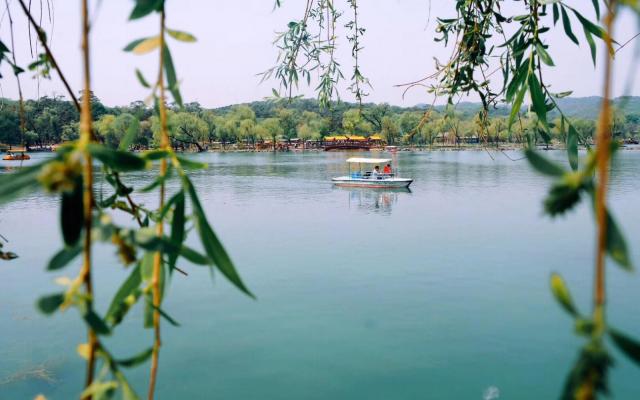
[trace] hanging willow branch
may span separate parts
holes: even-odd
[[[335,54],[338,43],[336,28],[337,22],[344,13],[336,9],[334,0],[307,0],[304,12],[299,20],[289,21],[286,31],[277,33],[274,43],[279,50],[276,65],[261,73],[261,83],[275,77],[279,87],[272,90],[275,99],[281,98],[281,90],[286,91],[289,99],[293,99],[293,90],[298,88],[301,80],[306,81],[308,85],[312,85],[312,71],[319,71],[318,82],[315,88],[318,93],[318,101],[321,108],[328,108],[333,100],[340,100],[337,84],[345,79]],[[349,89],[360,104],[367,95],[362,86],[371,86],[368,79],[362,74],[359,57],[362,48],[361,39],[366,30],[359,23],[358,5],[356,0],[347,0],[353,17],[344,26],[348,29],[347,42],[351,44],[354,67]],[[276,1],[275,8],[280,7],[280,2]],[[326,39],[322,34],[326,30]]]
[[[60,68],[47,43],[46,33],[35,20],[30,11],[24,3],[24,0],[18,0],[19,3],[23,11],[27,17],[30,23],[33,27],[38,37],[40,43],[45,51],[47,59],[57,72],[69,96],[72,100],[77,110],[80,111],[80,104],[74,92],[71,88],[66,78]]]
[[[91,310],[93,306],[93,292],[91,258],[92,239],[91,235],[92,227],[94,201],[93,196],[93,163],[91,154],[86,148],[92,142],[92,120],[90,96],[91,91],[90,72],[89,37],[89,20],[87,0],[82,0],[82,42],[81,46],[83,62],[84,86],[84,92],[80,115],[80,148],[85,148],[84,153],[83,192],[82,199],[84,226],[83,261],[80,275],[84,284],[87,297],[87,308]],[[96,334],[91,326],[88,330],[87,369],[85,387],[91,386],[94,378],[95,360],[95,355],[98,342]],[[84,398],[90,399],[91,395]]]
[[[348,0],[348,3],[353,12],[353,19],[344,26],[351,31],[351,34],[346,36],[348,40],[352,45],[352,50],[351,52],[354,63],[353,74],[351,78],[352,83],[349,89],[354,95],[361,108],[362,106],[362,98],[368,96],[368,94],[362,90],[362,85],[370,85],[368,79],[361,73],[359,61],[359,54],[362,49],[360,41],[366,30],[363,27],[359,26],[358,11],[358,5],[357,0]]]
[[[160,326],[161,286],[162,260],[162,252],[158,251],[154,255],[152,283],[153,287],[153,298],[154,312],[153,317],[154,337],[154,341],[148,393],[148,399],[153,400],[155,393],[159,355],[161,345]],[[168,130],[164,78],[164,51],[159,51],[159,70],[157,84],[159,92],[159,100],[158,107],[160,123],[160,149],[167,152],[170,148],[170,142]],[[163,209],[165,204],[165,185],[167,170],[167,159],[163,158],[160,162],[160,167],[159,178],[162,180],[160,184],[159,203],[159,209]],[[160,12],[160,23],[159,48],[164,50],[165,44],[165,12],[164,6]],[[159,220],[156,225],[156,235],[161,239],[164,235],[164,220]]]
[[[21,146],[24,147],[25,145],[24,139],[25,133],[25,127],[26,121],[25,112],[24,101],[21,83],[20,76],[19,76],[24,70],[18,66],[16,59],[16,52],[14,36],[13,21],[9,5],[8,0],[5,0],[6,8],[9,21],[10,28],[11,48],[12,62],[11,64],[14,75],[16,79],[19,97],[19,114],[20,124],[21,142]]]

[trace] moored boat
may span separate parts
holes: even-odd
[[[334,185],[342,187],[355,187],[378,188],[408,188],[413,181],[412,179],[399,177],[394,173],[380,173],[376,171],[377,166],[391,162],[391,159],[361,158],[350,158],[346,161],[349,165],[349,175],[332,178]],[[373,171],[362,171],[362,164],[366,165],[376,165]],[[357,169],[351,166],[357,164]]]
[[[30,156],[22,152],[18,153],[13,153],[9,152],[4,156],[3,156],[2,160],[9,161],[14,161],[29,160]]]

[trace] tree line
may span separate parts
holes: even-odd
[[[238,144],[253,148],[259,143],[274,143],[279,140],[320,140],[331,135],[358,135],[367,137],[377,133],[388,144],[428,146],[440,144],[481,143],[523,143],[528,134],[532,133],[538,143],[566,143],[566,133],[560,128],[560,116],[550,121],[551,129],[547,132],[537,130],[538,117],[524,112],[520,127],[508,129],[508,109],[498,107],[492,111],[487,129],[481,130],[477,112],[478,104],[466,103],[459,107],[443,106],[434,108],[428,122],[417,129],[424,114],[424,106],[406,107],[371,103],[360,105],[344,102],[334,102],[330,108],[320,109],[316,99],[294,99],[261,101],[212,109],[205,108],[196,102],[187,103],[181,108],[174,104],[167,106],[169,131],[172,147],[181,150],[204,151],[215,144],[223,148]],[[92,93],[91,100],[96,136],[108,146],[117,149],[124,136],[130,135],[135,138],[131,145],[133,149],[146,149],[159,147],[159,120],[153,108],[139,100],[125,106],[107,107]],[[26,100],[25,105],[25,144],[31,148],[44,147],[78,139],[79,115],[73,103],[60,96],[51,97],[45,96],[37,100]],[[17,100],[3,99],[3,105],[0,109],[0,143],[7,145],[18,145],[22,142]],[[634,139],[640,135],[640,110],[635,107],[620,107],[615,110],[612,125],[612,135],[616,140]],[[572,117],[572,121],[583,143],[591,143],[597,126],[594,118]]]

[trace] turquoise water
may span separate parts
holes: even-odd
[[[333,188],[328,180],[346,172],[345,153],[272,154],[268,153],[201,154],[194,157],[211,163],[210,169],[192,173],[209,216],[257,300],[242,295],[217,274],[212,280],[208,271],[184,264],[190,276],[175,276],[164,308],[183,325],[178,328],[164,325],[158,389],[160,399],[482,399],[486,390],[500,391],[500,399],[556,399],[581,341],[572,334],[572,322],[552,299],[546,284],[551,270],[563,273],[581,310],[590,309],[594,228],[587,205],[556,221],[542,215],[540,203],[550,182],[532,171],[525,161],[512,161],[500,153],[471,152],[398,153],[395,161],[402,174],[416,179],[409,193]],[[36,192],[25,199],[0,208],[0,230],[20,259],[0,263],[0,399],[31,399],[39,392],[54,400],[77,398],[83,379],[83,365],[74,350],[85,337],[74,310],[46,318],[35,312],[33,304],[38,295],[56,291],[55,276],[75,274],[73,267],[56,274],[44,272],[44,263],[60,246],[56,199]],[[628,238],[635,264],[640,266],[639,151],[622,151],[614,167],[611,194],[612,206]],[[610,321],[623,330],[640,336],[640,277],[610,267],[608,278]],[[99,247],[95,255],[98,308],[104,312],[118,282],[126,275],[110,248]],[[107,345],[121,358],[147,347],[152,336],[141,328],[141,310],[137,309]],[[640,398],[640,371],[616,352],[617,363],[610,379],[616,399]],[[147,366],[128,372],[137,389],[144,394],[147,382]],[[51,381],[27,373],[42,365],[51,373]],[[138,187],[149,181],[152,171],[132,176]],[[151,206],[156,197],[136,196]],[[548,152],[551,157],[563,159],[563,152]]]

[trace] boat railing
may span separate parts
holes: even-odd
[[[375,176],[370,172],[360,173],[362,172],[352,172],[350,176],[351,178],[360,179],[376,179],[380,180],[385,179],[392,178],[396,177],[394,173],[379,173]]]

